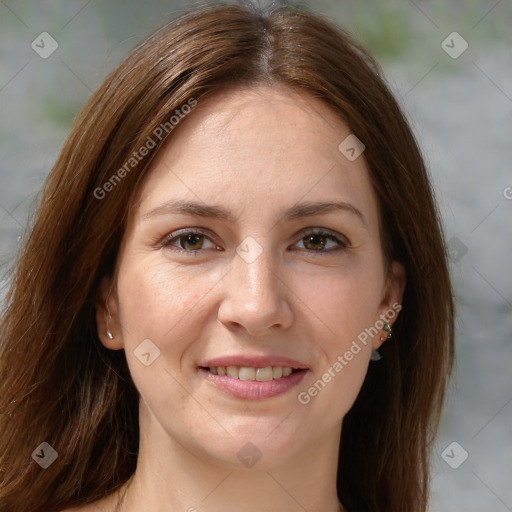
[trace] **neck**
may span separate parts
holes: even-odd
[[[308,452],[296,455],[280,463],[264,464],[264,455],[253,467],[240,469],[223,461],[211,459],[178,442],[165,432],[141,401],[140,425],[141,435],[137,469],[130,482],[125,487],[126,497],[119,510],[123,512],[133,512],[141,510],[151,510],[155,512],[183,511],[192,512],[219,512],[240,511],[249,512],[295,510],[338,512],[343,510],[338,500],[336,490],[337,456],[341,428],[334,429],[330,436],[326,436],[309,447]]]

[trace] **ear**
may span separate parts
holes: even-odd
[[[383,297],[378,311],[379,315],[379,319],[392,325],[396,320],[400,311],[406,282],[406,272],[403,264],[397,261],[392,261],[390,272],[385,284],[383,292]],[[374,349],[379,348],[383,342],[380,335],[373,338],[372,343]],[[385,333],[383,330],[382,335],[385,339]]]
[[[102,280],[99,289],[100,296],[96,304],[96,321],[99,339],[106,348],[113,350],[119,350],[124,348],[118,313],[118,306],[116,297],[112,289],[112,280],[109,276],[105,276]],[[112,338],[107,334],[110,332]]]

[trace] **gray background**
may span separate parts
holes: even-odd
[[[457,332],[457,368],[442,419],[440,433],[434,449],[431,512],[512,512],[512,234],[512,54],[511,50],[512,0],[473,1],[399,0],[383,3],[360,0],[338,2],[322,0],[305,3],[350,30],[376,54],[420,141],[430,169],[444,219],[449,246],[458,309]],[[7,281],[7,274],[43,182],[56,158],[76,114],[109,71],[140,41],[177,11],[189,7],[187,2],[68,0],[25,1],[2,0],[0,6],[0,278],[3,295]],[[44,60],[30,46],[46,31],[59,43],[56,51]],[[463,54],[454,59],[441,47],[444,40],[453,53],[461,49],[461,41],[448,36],[456,30],[470,46]]]

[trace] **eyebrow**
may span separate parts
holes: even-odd
[[[209,205],[192,201],[178,200],[169,200],[146,213],[142,215],[142,219],[145,220],[159,215],[182,214],[224,220],[230,222],[234,222],[234,216],[230,211],[219,205]],[[351,204],[345,201],[329,201],[327,202],[311,202],[298,204],[291,207],[284,212],[283,220],[290,221],[312,216],[324,214],[335,211],[344,211],[352,214],[357,217],[364,226],[366,226],[366,220],[360,210]]]

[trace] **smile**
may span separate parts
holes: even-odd
[[[245,381],[269,381],[286,377],[300,370],[289,367],[275,366],[258,367],[260,368],[240,366],[219,366],[217,367],[210,367],[209,370],[212,374],[216,375],[227,376],[233,379],[239,379]]]
[[[308,372],[308,369],[295,369],[291,367],[272,366],[262,367],[227,366],[228,367],[220,366],[216,367],[198,367],[199,374],[220,391],[235,398],[243,400],[258,400],[269,399],[284,394],[299,384]]]

